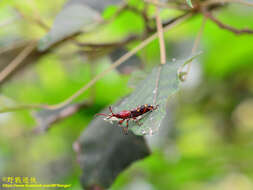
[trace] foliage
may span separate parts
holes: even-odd
[[[165,1],[137,0],[122,1],[116,0],[103,1],[95,0],[58,0],[47,3],[43,1],[0,1],[0,18],[0,82],[1,86],[0,107],[0,177],[13,176],[23,176],[36,177],[39,183],[72,184],[71,189],[91,188],[130,189],[208,189],[253,189],[252,146],[252,71],[252,49],[253,43],[252,2],[242,0],[225,0],[221,1],[209,0],[198,1],[182,0]],[[158,104],[159,108],[144,115],[140,121],[143,125],[139,126],[132,120],[129,124],[130,134],[125,136],[118,124],[104,121],[102,117],[93,117],[103,109],[108,112],[108,106],[112,104],[113,112],[132,109],[144,104]],[[197,49],[204,50],[200,57],[196,57]],[[163,59],[166,54],[166,65]]]

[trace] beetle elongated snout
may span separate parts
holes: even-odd
[[[155,105],[153,109],[155,110],[158,109],[159,105]]]

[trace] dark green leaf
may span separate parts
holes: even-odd
[[[121,2],[123,2],[123,0],[105,0],[107,1],[101,0],[71,0],[66,3],[66,6],[73,4],[84,4],[100,12],[102,12],[108,5],[117,4]]]
[[[144,138],[140,136],[136,136],[131,133],[128,135],[123,135],[122,130],[118,125],[112,125],[108,122],[106,122],[99,117],[94,119],[84,132],[79,139],[74,145],[75,149],[78,154],[78,159],[82,168],[83,172],[81,179],[81,183],[85,189],[93,186],[98,185],[102,187],[107,188],[111,185],[119,173],[127,167],[133,162],[137,160],[141,159],[149,155],[149,150],[145,142]]]
[[[124,110],[130,110],[139,106],[146,104],[154,104],[159,105],[159,108],[151,112],[144,115],[143,116],[140,121],[142,124],[140,127],[136,122],[132,121],[129,122],[130,129],[137,135],[141,135],[152,134],[158,131],[162,121],[166,114],[166,104],[169,98],[175,94],[178,91],[180,82],[177,73],[179,66],[185,65],[191,61],[200,54],[197,54],[184,61],[180,61],[171,63],[167,63],[154,68],[150,74],[142,81],[137,85],[135,91],[128,97],[118,106],[112,109],[115,113]],[[157,91],[156,90],[156,84],[158,84]],[[154,101],[156,95],[156,103]]]
[[[128,81],[128,86],[131,88],[136,88],[136,87],[138,83],[146,78],[148,73],[147,73],[144,71],[141,70],[137,70],[133,72],[132,71],[130,79]]]
[[[138,84],[135,91],[128,97],[118,106],[114,108],[114,112],[118,112],[122,110],[129,110],[141,105],[148,104],[154,104],[155,91],[156,87],[156,83],[160,68],[160,74],[157,92],[157,100],[155,103],[159,105],[158,109],[150,113],[145,115],[141,120],[142,125],[138,126],[135,122],[130,122],[130,129],[137,135],[143,135],[153,133],[157,131],[166,113],[165,107],[169,96],[173,95],[178,89],[179,85],[179,81],[177,76],[177,72],[179,65],[174,63],[167,63],[167,64],[156,67],[153,70],[146,78]]]
[[[54,24],[52,28],[46,36],[41,39],[38,46],[39,50],[43,51],[50,47],[50,46],[75,34],[81,31],[81,30],[84,26],[86,29],[93,26],[99,21],[100,17],[99,13],[91,8],[85,5],[81,4],[72,4],[70,5],[65,7],[57,16],[55,20]]]
[[[84,103],[74,104],[68,105],[58,109],[53,110],[45,109],[39,110],[41,111],[34,112],[34,118],[36,119],[37,125],[34,129],[35,132],[38,133],[45,132],[50,129],[51,126],[56,123],[74,114],[83,108],[88,108],[86,107],[90,106],[88,102],[82,102]]]

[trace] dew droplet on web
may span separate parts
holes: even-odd
[[[172,62],[176,62],[176,58],[172,58]]]
[[[156,88],[154,91],[153,89],[153,94],[157,93],[156,92]]]

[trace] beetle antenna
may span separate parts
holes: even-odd
[[[111,115],[102,113],[98,113],[94,115],[96,115],[96,116],[100,115],[109,117]]]
[[[109,109],[112,114],[113,114],[112,108],[113,107],[109,106]]]

